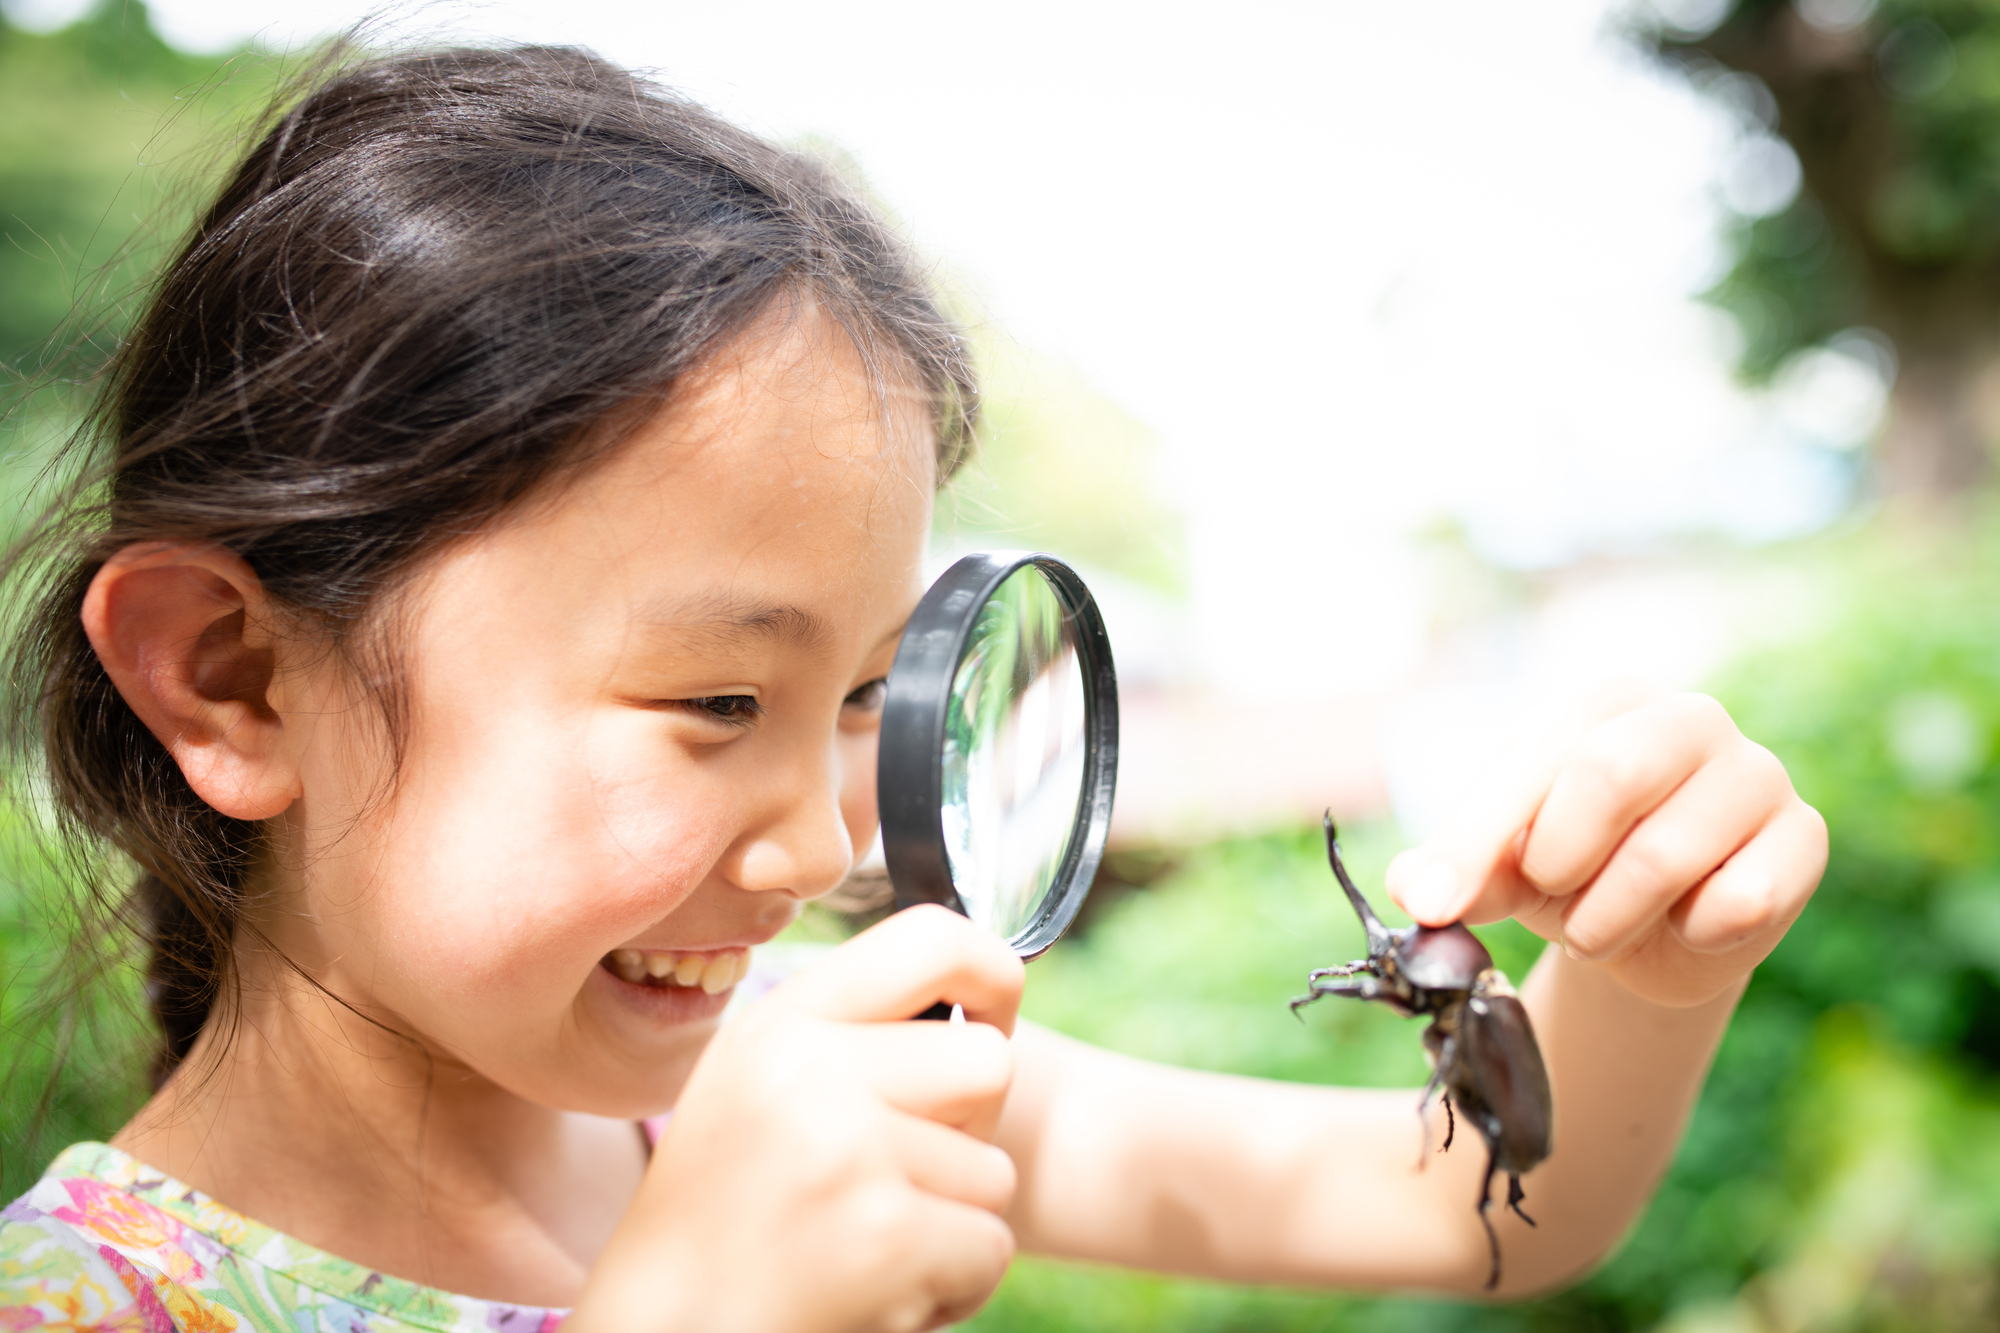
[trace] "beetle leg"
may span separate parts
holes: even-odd
[[[1340,969],[1321,969],[1309,975],[1309,993],[1295,998],[1289,1004],[1295,1016],[1302,1007],[1326,996],[1338,996],[1368,1000],[1376,999],[1381,993],[1381,984],[1377,978],[1367,974],[1357,977]],[[1354,978],[1331,983],[1327,980],[1328,976]]]
[[[1519,1207],[1525,1196],[1517,1174],[1509,1173],[1509,1185],[1506,1206],[1530,1226],[1537,1226],[1534,1220]]]
[[[1339,966],[1315,969],[1309,973],[1308,982],[1314,982],[1329,977],[1350,977],[1369,970],[1369,959]]]
[[[1418,1111],[1423,1137],[1417,1168],[1422,1171],[1430,1154],[1430,1125],[1425,1113],[1432,1096],[1437,1093],[1443,1082],[1445,1071],[1451,1067],[1456,1058],[1456,1038],[1446,1035],[1441,1041],[1431,1077],[1420,1096]],[[1449,1150],[1455,1134],[1455,1124],[1449,1092],[1441,1098],[1447,1114],[1447,1133],[1440,1152]]]
[[[1423,1170],[1431,1153],[1431,1128],[1426,1112],[1432,1097],[1439,1087],[1441,1079],[1435,1070],[1431,1079],[1421,1093],[1417,1109],[1422,1136],[1419,1159],[1416,1164],[1417,1171]],[[1449,1096],[1444,1098],[1449,1116]]]
[[[1488,1214],[1491,1203],[1491,1181],[1496,1172],[1497,1154],[1489,1148],[1488,1164],[1482,1179],[1481,1194],[1477,1209],[1479,1219],[1486,1232],[1489,1243],[1491,1265],[1488,1279],[1483,1289],[1491,1291],[1497,1288],[1501,1274],[1501,1256],[1497,1235]]]

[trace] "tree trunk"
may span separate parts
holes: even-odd
[[[1878,484],[1885,494],[1938,498],[1976,486],[1989,478],[1993,465],[1987,442],[1994,436],[1993,386],[2000,364],[1985,346],[1967,343],[1941,348],[1905,347],[1890,398],[1888,418],[1878,454]]]
[[[2000,441],[2000,414],[1988,409],[2000,347],[2000,258],[1987,246],[1964,244],[1936,254],[1898,250],[1881,231],[1880,203],[1912,167],[1914,147],[1898,120],[1876,69],[1874,30],[1864,27],[1836,35],[1815,31],[1790,4],[1743,4],[1720,29],[1700,41],[1660,45],[1681,59],[1704,58],[1755,76],[1770,90],[1778,109],[1777,129],[1799,154],[1807,194],[1817,203],[1841,250],[1851,258],[1859,288],[1830,317],[1879,329],[1893,341],[1900,364],[1876,461],[1876,483],[1884,494],[1944,500],[1992,479],[1988,441]]]

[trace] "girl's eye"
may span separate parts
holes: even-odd
[[[754,720],[764,711],[754,696],[740,695],[723,695],[694,698],[678,701],[682,707],[729,723],[746,724]]]
[[[879,710],[886,696],[886,678],[877,678],[860,686],[846,696],[843,702],[844,706],[870,712]]]

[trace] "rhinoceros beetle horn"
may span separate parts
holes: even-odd
[[[1413,926],[1397,932],[1385,927],[1346,870],[1340,851],[1336,827],[1329,810],[1323,817],[1329,860],[1334,874],[1364,926],[1371,960],[1393,954],[1403,975],[1415,986],[1444,990],[1470,990],[1480,973],[1493,965],[1490,954],[1471,932],[1458,922],[1444,927]]]
[[[1337,880],[1363,924],[1370,958],[1379,958],[1396,950],[1397,934],[1383,924],[1346,870],[1341,856],[1336,826],[1328,809],[1323,818],[1329,861]]]

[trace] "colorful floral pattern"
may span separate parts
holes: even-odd
[[[0,1333],[67,1330],[107,1333],[555,1333],[564,1312],[481,1301],[428,1288],[336,1258],[254,1222],[104,1144],[84,1143],[65,1150],[31,1190],[0,1213]]]

